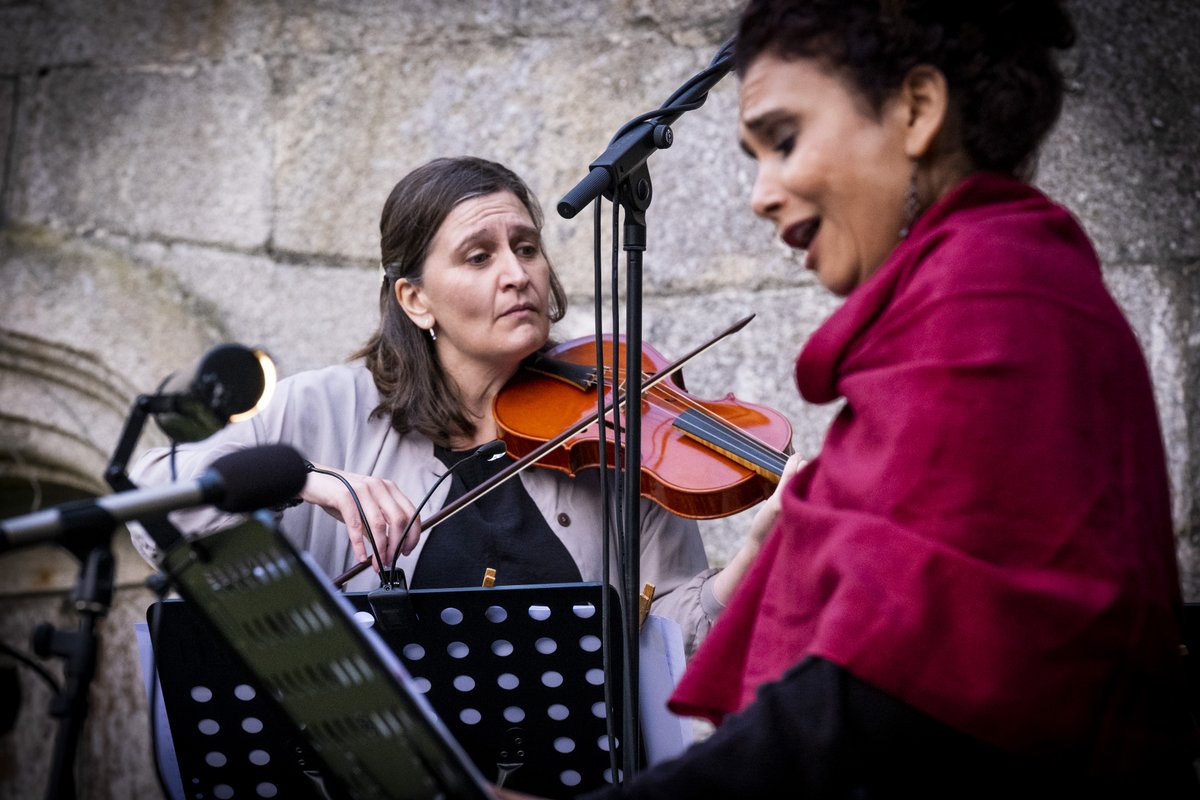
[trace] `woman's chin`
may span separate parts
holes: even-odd
[[[536,326],[528,328],[521,331],[519,336],[514,339],[511,351],[518,359],[522,359],[536,352],[546,344],[549,338],[549,327]]]
[[[818,264],[814,268],[818,281],[831,293],[840,297],[844,297],[848,295],[856,288],[859,283],[858,277],[848,270],[832,268]]]

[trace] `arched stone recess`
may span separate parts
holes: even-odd
[[[0,368],[6,377],[0,392],[0,436],[5,450],[0,456],[0,479],[11,488],[27,483],[36,507],[44,484],[56,484],[85,495],[105,492],[102,474],[118,436],[132,387],[121,376],[108,369],[90,353],[56,342],[14,331],[5,326],[0,327]]]
[[[0,518],[26,513],[76,498],[109,493],[103,474],[115,451],[136,396],[153,391],[169,373],[186,366],[221,338],[221,326],[187,295],[166,269],[129,256],[122,243],[76,238],[42,228],[10,228],[0,234],[0,428]],[[165,441],[152,422],[140,434],[134,454]],[[51,588],[44,579],[37,588]]]

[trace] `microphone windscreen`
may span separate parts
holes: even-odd
[[[304,458],[293,448],[287,445],[275,444],[240,450],[215,460],[209,469],[216,473],[224,489],[222,497],[213,503],[218,509],[233,513],[245,513],[286,503],[296,497],[304,487],[308,475]]]
[[[208,438],[227,425],[232,417],[251,413],[274,385],[274,375],[268,379],[261,353],[239,344],[222,344],[210,350],[188,370],[169,376],[159,388],[157,395],[173,400],[171,410],[154,412],[154,420],[167,436],[175,442],[193,442]]]
[[[250,411],[258,403],[266,388],[264,372],[257,352],[240,344],[224,344],[213,348],[205,354],[195,369],[191,384],[187,389],[225,420],[232,416]]]

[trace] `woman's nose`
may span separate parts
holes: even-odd
[[[516,252],[508,250],[502,258],[502,277],[505,284],[520,288],[528,284],[530,278],[525,264]]]
[[[766,166],[760,165],[753,185],[750,200],[751,208],[757,216],[767,219],[774,219],[782,208],[785,194],[780,183],[775,169]]]

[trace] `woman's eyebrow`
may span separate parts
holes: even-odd
[[[767,129],[791,119],[791,113],[783,109],[776,108],[764,111],[748,117],[743,117],[741,124],[743,128],[756,135],[762,135]]]
[[[792,118],[790,112],[782,109],[771,109],[756,115],[744,118],[741,123],[742,134],[739,135],[739,145],[744,152],[753,159],[757,159],[750,147],[745,134],[750,134],[751,138],[762,140],[772,138],[774,129],[781,125],[789,122]]]
[[[511,233],[513,238],[524,239],[540,239],[540,232],[535,226],[531,225],[522,224],[513,226]]]
[[[488,227],[481,227],[462,236],[454,248],[456,252],[465,250],[480,242],[489,240],[493,237]]]
[[[495,240],[495,232],[491,225],[481,227],[463,236],[454,249],[455,252],[463,252],[478,244],[490,243]],[[526,224],[513,225],[510,230],[510,236],[519,239],[540,239],[540,233],[535,226]]]

